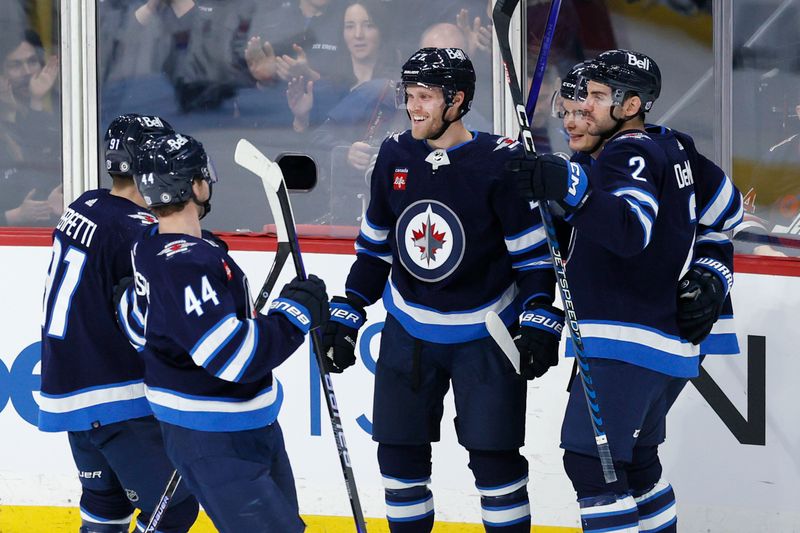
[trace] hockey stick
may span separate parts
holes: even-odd
[[[513,339],[504,323],[497,313],[491,311],[486,314],[485,322],[488,332],[493,339],[498,345],[509,360],[518,374],[520,374],[520,354],[514,343]]]
[[[575,349],[579,371],[594,433],[598,453],[606,483],[616,482],[617,478],[605,430],[585,353],[571,294],[568,284],[552,217],[546,202],[540,201],[539,205],[543,224],[554,265],[555,273],[567,316],[567,322]],[[520,0],[497,0],[493,10],[493,21],[505,70],[506,78],[516,110],[516,115],[526,155],[535,155],[535,148],[521,89],[517,79],[509,39],[510,20]],[[555,20],[548,22],[537,63],[537,75],[543,75],[545,68],[538,68],[546,62],[555,27]],[[560,0],[552,0],[551,4],[550,17],[557,17],[558,6],[553,10],[553,4],[560,4]],[[531,91],[528,100],[535,102],[538,96]],[[534,80],[532,89],[541,85]]]
[[[236,163],[258,176],[262,182],[277,226],[282,227],[287,236],[289,248],[298,277],[305,280],[307,277],[298,242],[291,206],[281,170],[277,163],[273,163],[248,141],[241,139],[237,145],[234,158]],[[338,451],[342,470],[356,527],[357,533],[366,533],[366,526],[359,498],[334,391],[331,376],[324,370],[321,338],[318,330],[312,330],[310,334],[313,348],[317,361],[327,406]]]

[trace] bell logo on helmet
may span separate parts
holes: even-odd
[[[462,49],[456,48],[445,48],[444,50],[451,59],[456,59],[463,60],[467,59],[465,54]]]
[[[174,139],[169,139],[165,142],[169,147],[169,152],[172,152],[178,150],[188,142],[187,138],[179,134],[177,134]]]
[[[631,66],[637,67],[649,71],[650,69],[650,60],[646,57],[639,59],[636,55],[631,53],[626,53],[627,57],[628,63]]]
[[[139,119],[144,125],[151,128],[155,127],[160,128],[164,128],[164,124],[158,117],[150,116],[143,116]]]

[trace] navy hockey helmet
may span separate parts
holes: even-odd
[[[119,116],[111,122],[104,136],[105,146],[105,156],[106,168],[109,174],[125,177],[131,177],[137,173],[135,167],[140,146],[143,142],[155,136],[175,132],[166,120],[156,116],[144,116],[133,113]]]
[[[580,75],[587,80],[594,81],[609,86],[612,90],[613,105],[621,105],[627,95],[634,93],[642,99],[642,112],[650,111],[655,101],[659,97],[661,88],[661,76],[659,68],[653,59],[646,55],[638,52],[619,49],[604,52],[597,56],[591,65]]]
[[[563,119],[565,115],[565,111],[563,107],[564,100],[575,101],[580,101],[585,100],[586,94],[586,80],[581,76],[584,72],[593,62],[593,60],[586,60],[572,66],[563,78],[559,87],[554,93],[551,100],[551,113],[553,117]]]
[[[464,91],[464,100],[460,107],[459,119],[469,111],[474,96],[476,78],[473,64],[465,52],[459,48],[422,48],[412,55],[402,67],[401,81],[397,85],[397,99],[398,107],[404,108],[406,101],[406,87],[410,85],[417,85],[442,88],[445,101],[446,110],[452,106],[457,91]]]
[[[193,198],[192,183],[194,179],[203,179],[211,184],[217,181],[216,174],[201,143],[190,136],[177,133],[172,133],[156,139],[140,154],[136,179],[137,186],[148,207],[157,207],[181,204]]]

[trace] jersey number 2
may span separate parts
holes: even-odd
[[[46,326],[46,335],[63,340],[66,333],[71,302],[81,278],[86,259],[86,253],[76,248],[70,246],[62,257],[62,244],[57,237],[53,240],[52,256],[45,287],[44,306],[47,306],[51,291],[55,281],[60,280],[50,309],[44,308],[42,328]]]

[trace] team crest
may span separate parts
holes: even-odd
[[[157,223],[157,218],[153,214],[141,211],[134,214],[128,214],[129,217],[140,221],[143,225],[147,225]]]
[[[395,168],[393,178],[393,189],[398,190],[405,191],[408,177],[408,168],[403,168]]]
[[[430,200],[421,200],[410,205],[399,217],[396,226],[397,249],[401,262],[408,272],[418,279],[429,282],[439,281],[450,275],[460,265],[465,249],[465,243],[463,226],[453,211],[441,202]]]
[[[189,248],[198,243],[190,242],[182,239],[180,240],[173,241],[165,245],[165,247],[156,255],[166,255],[168,258],[180,253],[187,252]]]

